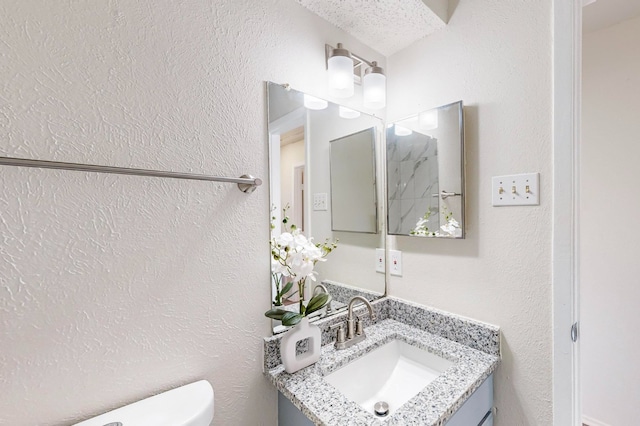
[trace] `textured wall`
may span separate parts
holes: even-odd
[[[395,119],[423,110],[462,99],[466,104],[467,215],[468,235],[465,241],[429,240],[407,237],[398,238],[391,242],[403,252],[403,278],[391,278],[390,291],[392,295],[499,325],[503,333],[503,363],[496,374],[495,394],[498,411],[496,426],[551,425],[552,420],[551,228],[552,76],[551,1],[461,0],[445,29],[388,58],[389,82],[388,118]],[[491,206],[490,183],[493,175],[537,171],[541,172],[541,205],[534,207],[495,208]]]
[[[263,313],[269,306],[268,213],[268,184],[247,197],[231,185],[199,182],[1,167],[0,202],[0,423],[14,426],[66,424],[199,378],[211,380],[216,391],[216,425],[272,425],[276,423],[276,393],[261,374],[261,337],[271,332]],[[290,0],[260,2],[247,0],[75,1],[4,0],[0,4],[0,154],[14,156],[238,176],[248,172],[267,179],[264,79],[290,83],[296,88],[322,96],[325,85],[324,43],[346,42],[362,55],[379,56]]]
[[[640,16],[608,28],[585,35],[583,41],[583,127],[580,157],[581,174],[580,189],[580,216],[581,378],[583,410],[584,415],[599,422],[584,421],[589,424],[623,425],[636,423],[640,417],[640,367],[637,362],[640,345],[637,336],[640,265],[636,259],[640,250],[640,228],[632,221],[627,221],[640,211],[640,198],[635,194],[638,171],[640,122],[638,121],[637,102],[640,97],[640,58],[637,54],[637,42],[640,38]]]

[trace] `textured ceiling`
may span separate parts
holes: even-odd
[[[448,0],[295,0],[314,13],[348,33],[367,45],[385,55],[390,55],[408,46],[414,42],[444,27],[448,18]]]

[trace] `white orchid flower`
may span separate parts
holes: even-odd
[[[296,249],[297,250],[303,250],[308,244],[309,243],[307,239],[303,234],[299,233],[297,233],[294,237],[293,245]]]
[[[293,252],[295,253],[290,253],[287,262],[291,271],[291,273],[294,278],[294,282],[297,282],[305,278],[313,272],[314,263],[310,260],[301,252]]]
[[[286,247],[291,245],[294,240],[293,234],[286,232],[281,234],[274,240],[276,240],[276,244],[282,247]]]
[[[313,261],[318,261],[322,258],[323,254],[322,250],[311,243],[307,243],[304,247],[303,251],[308,257],[310,259]],[[322,259],[325,260],[327,259]]]
[[[459,224],[455,219],[451,218],[446,224],[441,226],[441,228],[442,232],[448,236],[458,237],[462,235],[462,231],[460,228]]]
[[[272,258],[271,263],[271,269],[272,273],[277,273],[281,274],[285,276],[289,276],[289,272],[285,265],[284,265],[278,261]]]
[[[292,282],[298,284],[298,289],[301,317],[306,313],[304,302],[305,298],[304,285],[307,278],[316,282],[317,272],[313,271],[315,264],[320,261],[326,261],[325,256],[337,247],[337,240],[331,243],[327,241],[316,246],[313,242],[313,238],[308,238],[293,224],[289,223],[289,218],[285,216],[287,207],[283,211],[283,224],[286,231],[276,237],[272,237],[270,242],[272,255],[271,268],[274,278],[278,282],[282,282],[282,277],[288,277],[287,282]],[[270,318],[278,319],[271,315],[269,310],[265,315]],[[272,225],[272,230],[276,228]],[[275,300],[277,305],[279,300]],[[314,304],[314,309],[318,308]]]

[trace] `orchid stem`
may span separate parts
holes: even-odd
[[[299,310],[300,314],[304,314],[304,303],[305,283],[305,279],[303,279],[298,282],[299,290],[298,289],[299,297]]]

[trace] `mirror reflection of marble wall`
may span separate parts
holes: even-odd
[[[390,234],[399,235],[409,234],[416,226],[417,220],[427,212],[431,213],[431,221],[435,229],[439,228],[439,215],[438,198],[431,195],[439,193],[438,177],[437,140],[430,136],[415,132],[396,132],[396,126],[391,126],[387,131],[388,197],[389,221],[388,228]]]
[[[423,112],[394,123],[387,127],[387,135],[388,223],[389,234],[436,238],[464,238],[464,140],[463,105],[461,101]]]

